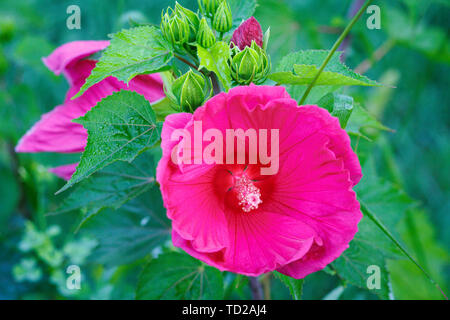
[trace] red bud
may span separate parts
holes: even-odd
[[[245,21],[235,30],[231,39],[232,43],[239,47],[240,50],[243,50],[246,46],[250,47],[253,39],[258,46],[262,47],[263,43],[263,33],[260,25],[258,21],[253,17],[251,17]]]

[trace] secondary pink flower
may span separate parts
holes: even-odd
[[[81,96],[74,100],[70,100],[79,90],[95,66],[96,61],[87,58],[92,54],[104,49],[109,45],[109,41],[75,41],[62,45],[47,57],[43,59],[44,64],[57,75],[63,73],[66,77],[70,86],[63,104],[56,107],[51,111],[43,115],[41,119],[23,136],[16,147],[16,152],[42,152],[75,153],[82,152],[86,146],[87,138],[87,132],[81,125],[71,121],[82,116],[99,102],[103,98],[118,90],[133,90],[143,95],[150,101],[156,101],[164,96],[162,80],[158,74],[136,76],[128,85],[113,77],[109,77],[91,87]],[[51,169],[50,171],[65,179],[70,179],[78,164],[71,164]]]
[[[263,43],[263,33],[260,25],[258,21],[254,17],[250,17],[250,18],[243,22],[234,32],[232,36],[231,41],[233,43],[237,46],[242,50],[247,46],[251,46],[252,39],[256,44],[262,47]]]
[[[233,88],[227,93],[222,93],[212,98],[192,114],[183,113],[173,114],[167,117],[162,130],[162,143],[163,155],[158,165],[157,175],[168,217],[172,220],[173,231],[172,235],[173,243],[195,257],[219,269],[253,276],[275,270],[296,278],[301,278],[324,267],[338,257],[347,247],[357,231],[357,225],[362,216],[356,196],[352,188],[361,178],[361,168],[357,157],[351,148],[349,136],[340,127],[338,119],[331,116],[327,111],[316,106],[298,106],[282,87],[249,85]],[[170,141],[175,129],[184,129],[192,133],[196,122],[201,120],[203,131],[212,128],[218,129],[225,137],[227,129],[279,129],[279,170],[275,175],[260,175],[261,163],[240,165],[226,164],[189,164],[173,162],[171,156],[179,141]]]

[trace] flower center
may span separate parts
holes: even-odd
[[[239,204],[244,212],[249,212],[258,208],[258,207],[262,202],[260,189],[254,185],[254,184],[245,174],[240,177],[235,177],[236,181],[235,184],[235,188],[239,202]]]

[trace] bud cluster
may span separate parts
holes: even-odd
[[[174,7],[162,12],[161,31],[165,39],[173,45],[175,53],[181,55],[180,59],[196,69],[199,64],[197,56],[197,47],[210,48],[218,41],[223,41],[223,36],[232,29],[233,23],[231,8],[226,0],[198,0],[200,12],[194,12],[185,8],[178,3]],[[252,83],[259,84],[265,81],[270,70],[271,64],[265,49],[261,27],[255,18],[251,17],[240,25],[234,32],[231,38],[229,58],[227,60],[234,85],[246,85]],[[175,79],[171,72],[164,84],[166,94],[170,101],[177,106],[177,110],[188,112],[193,112],[207,100],[213,93],[212,80],[208,77],[209,73],[190,70],[181,76]],[[195,65],[184,59],[183,54],[192,60]],[[215,34],[219,34],[218,40]]]
[[[223,34],[231,30],[232,26],[232,15],[230,7],[226,0],[199,0],[199,7],[204,16],[210,18],[212,29],[205,18],[200,18],[198,12],[196,13],[182,6],[177,2],[174,9],[170,8],[162,12],[161,21],[161,30],[165,38],[175,46],[181,47],[186,44],[193,44],[196,42],[203,47],[207,48],[213,45],[217,41],[213,29],[221,34]]]

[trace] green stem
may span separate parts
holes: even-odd
[[[302,97],[299,102],[299,105],[302,105],[306,99],[319,77],[322,72],[330,60],[334,53],[348,34],[349,32],[360,17],[372,1],[373,0],[368,0],[361,8],[349,23],[340,36],[336,41],[330,51],[326,58],[320,67],[317,73],[305,91]]]
[[[198,70],[198,67],[191,63],[187,60],[177,54],[174,54],[175,57],[179,60],[191,67],[197,70]]]

